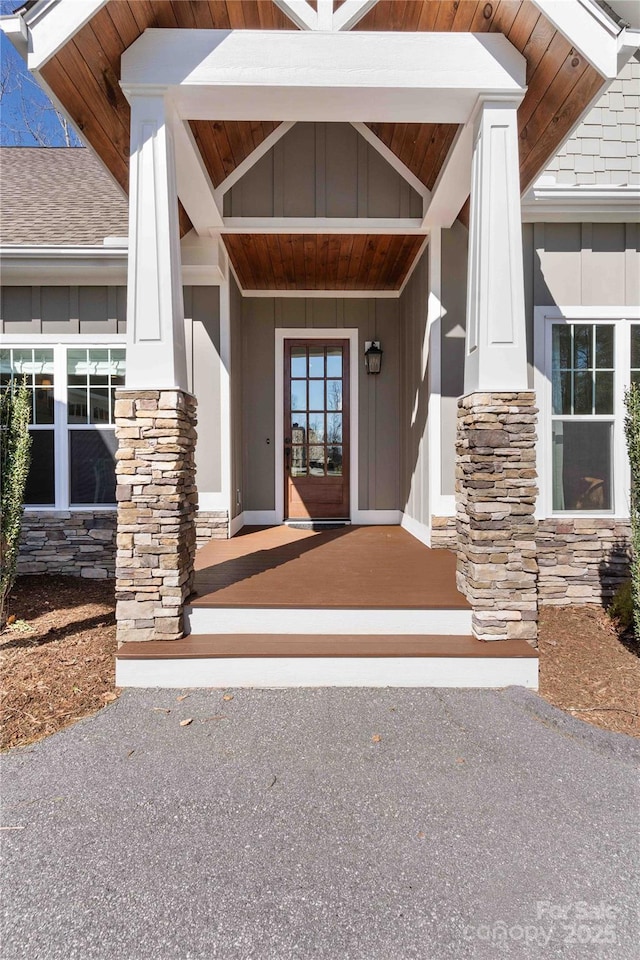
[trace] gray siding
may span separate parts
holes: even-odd
[[[219,287],[184,287],[185,327],[189,383],[189,389],[196,395],[198,402],[198,439],[196,450],[197,484],[200,491],[213,492],[221,490],[220,379],[220,320]]]
[[[400,483],[401,507],[408,516],[427,526],[430,521],[429,496],[429,468],[426,430],[429,402],[428,370],[423,369],[424,343],[427,321],[428,295],[428,259],[424,252],[400,299],[401,337],[401,367],[402,371],[400,408],[401,414],[401,472]]]
[[[464,375],[468,230],[457,221],[452,228],[442,232],[442,297],[443,317],[441,323],[441,492],[446,495],[452,495],[455,491],[455,441],[458,398],[462,395],[464,387]]]
[[[398,471],[399,449],[398,427],[399,353],[398,300],[348,299],[245,298],[242,302],[244,336],[242,401],[245,453],[243,502],[246,510],[273,510],[275,506],[275,457],[283,454],[274,447],[275,347],[275,328],[358,328],[359,363],[365,340],[380,339],[384,350],[382,376],[367,378],[361,365],[359,377],[359,439],[358,456],[360,509],[400,509]]]
[[[110,286],[5,286],[0,293],[0,333],[30,336],[40,334],[54,335],[61,334],[84,334],[88,335],[124,333],[126,326],[126,287]]]
[[[298,217],[420,217],[422,213],[422,199],[350,124],[298,123],[226,194],[224,202],[225,216]]]
[[[541,223],[528,226],[525,230],[525,269],[530,278],[532,303],[537,306],[562,305],[604,306],[609,305],[633,305],[640,302],[640,225],[616,223]]]

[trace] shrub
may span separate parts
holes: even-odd
[[[640,637],[640,384],[633,383],[625,393],[626,414],[625,419],[625,433],[631,470],[631,494],[630,498],[631,516],[631,546],[632,550],[631,567],[631,597],[632,601],[634,630],[636,637]]]
[[[634,611],[631,579],[623,583],[617,590],[608,608],[607,612],[617,623],[623,631],[629,630],[634,625]]]
[[[5,626],[7,599],[15,579],[22,522],[25,489],[30,462],[31,437],[28,429],[31,409],[31,394],[25,382],[4,388],[0,396],[0,476],[1,480],[0,511],[0,629]]]

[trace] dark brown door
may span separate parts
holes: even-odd
[[[349,519],[349,341],[337,340],[285,340],[284,428],[285,448],[285,510],[288,519]]]

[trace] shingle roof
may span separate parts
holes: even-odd
[[[0,152],[0,243],[80,245],[102,245],[106,236],[126,236],[128,231],[128,205],[126,199],[91,151],[83,148],[53,148],[1,147]]]

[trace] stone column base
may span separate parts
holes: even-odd
[[[118,513],[116,571],[116,611],[118,641],[176,639],[183,637],[183,606],[192,589],[195,551],[195,516],[197,508],[197,492],[195,483],[196,399],[190,395],[178,390],[140,391],[117,391],[115,407],[116,433],[119,443],[116,466]]]
[[[474,635],[483,640],[522,638],[534,644],[537,640],[537,576],[535,507],[537,492],[535,453],[537,411],[533,391],[494,393],[474,393],[462,398],[458,404],[457,435],[456,500],[458,547],[457,586],[473,606],[472,624]]]

